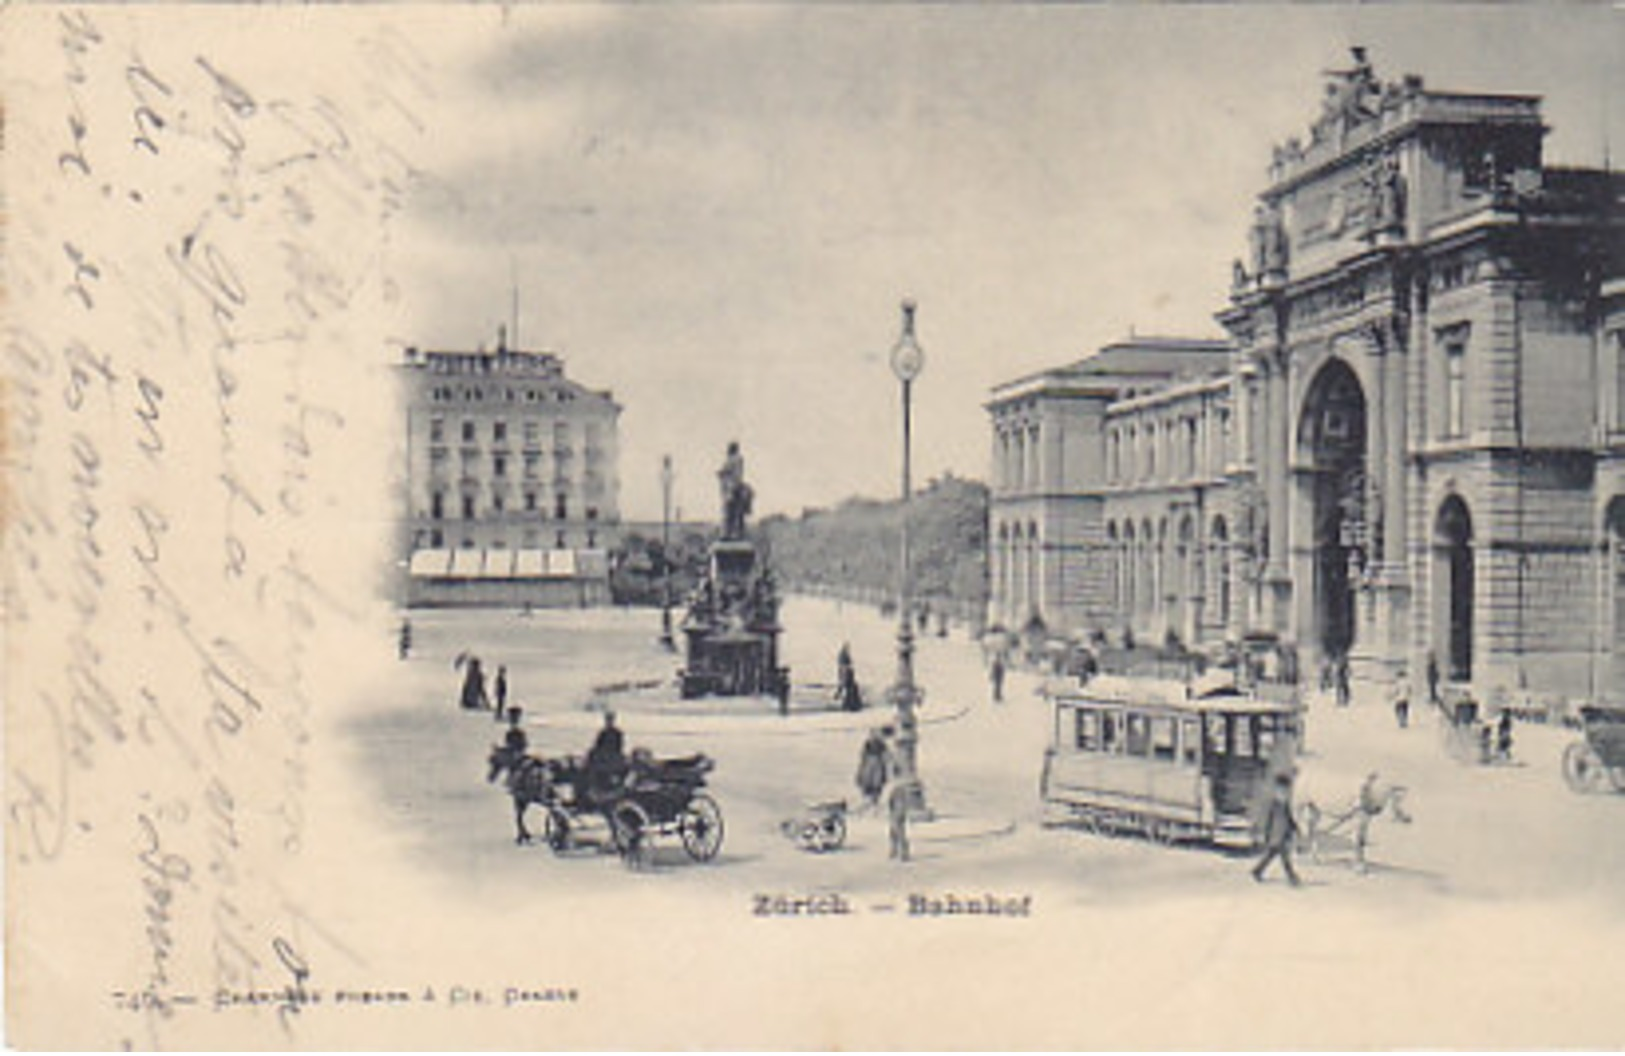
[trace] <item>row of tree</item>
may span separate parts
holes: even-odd
[[[901,502],[853,498],[831,509],[808,509],[795,519],[780,514],[764,519],[759,527],[777,575],[790,590],[807,589],[855,597],[895,593],[899,580]],[[982,612],[987,598],[987,489],[981,483],[948,475],[934,480],[916,494],[910,508],[910,567],[914,596],[925,604],[968,616]]]
[[[798,516],[773,515],[763,520],[751,531],[784,591],[808,590],[863,600],[890,599],[898,587],[901,502],[853,498],[833,508],[806,509]],[[968,619],[978,619],[988,599],[986,555],[988,491],[981,483],[948,475],[934,480],[916,494],[910,508],[911,571],[914,597],[930,607]],[[710,546],[718,536],[715,527],[673,525],[669,553],[658,536],[628,531],[611,566],[611,591],[617,604],[660,606],[669,566],[673,605],[679,606],[704,576]]]

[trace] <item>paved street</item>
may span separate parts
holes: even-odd
[[[457,710],[455,656],[466,648],[480,654],[490,674],[507,665],[512,702],[524,706],[533,749],[542,754],[584,753],[599,719],[584,708],[596,687],[668,678],[679,662],[655,645],[656,614],[616,609],[581,612],[434,612],[414,615],[415,653],[350,725],[364,770],[401,826],[407,852],[430,868],[479,887],[568,888],[649,882],[624,872],[612,858],[585,854],[556,859],[544,847],[515,848],[507,798],[483,780],[485,755],[502,730],[488,718]],[[1344,853],[1303,867],[1317,898],[1364,904],[1418,903],[1453,895],[1483,898],[1582,896],[1625,905],[1625,796],[1573,794],[1561,780],[1559,759],[1571,731],[1519,726],[1514,766],[1480,767],[1454,762],[1424,709],[1404,732],[1375,698],[1342,711],[1319,697],[1313,702],[1300,792],[1331,813],[1350,805],[1367,771],[1405,786],[1413,825],[1381,819],[1373,827],[1372,873],[1357,876]],[[928,695],[923,713],[921,764],[932,806],[952,822],[938,827],[960,838],[935,840],[923,829],[907,884],[1005,888],[1055,887],[1059,898],[1095,902],[1217,893],[1249,885],[1244,862],[1212,850],[1159,848],[1137,839],[1109,839],[1042,825],[1036,790],[1049,717],[1032,675],[1012,674],[1004,706],[990,703],[978,646],[958,631],[921,640],[917,668]],[[887,860],[883,818],[856,815],[846,849],[831,855],[807,855],[778,833],[778,823],[812,800],[858,797],[852,782],[864,730],[890,715],[882,705],[860,715],[796,713],[786,720],[756,701],[688,702],[662,708],[642,694],[611,693],[629,741],[663,755],[705,751],[718,761],[711,787],[725,814],[728,832],[721,857],[709,866],[692,866],[675,846],[660,854],[655,872],[666,886],[887,894],[897,891],[900,868]],[[867,697],[875,702],[893,676],[894,625],[863,607],[799,598],[786,607],[786,656],[796,683],[830,683],[838,644],[850,640]]]
[[[627,870],[613,856],[515,846],[507,797],[484,781],[485,755],[501,729],[487,717],[458,711],[455,654],[476,647],[489,668],[507,664],[514,698],[535,714],[531,743],[541,752],[585,751],[597,720],[580,709],[596,684],[661,678],[676,664],[653,643],[658,618],[651,612],[577,612],[416,614],[413,659],[382,659],[394,629],[380,622],[375,659],[356,659],[368,691],[345,703],[336,741],[312,766],[323,811],[311,828],[311,861],[349,863],[323,887],[327,918],[349,944],[371,952],[374,978],[440,947],[468,952],[492,968],[488,986],[512,985],[503,965],[532,964],[537,982],[566,981],[608,1003],[661,999],[660,1027],[687,1046],[802,1046],[859,1034],[879,1046],[930,1018],[937,1037],[971,1049],[1006,1046],[1009,1009],[1020,1007],[1028,1044],[1060,1048],[1613,1047],[1620,1039],[1608,1016],[1625,966],[1625,795],[1576,796],[1563,785],[1557,761],[1568,732],[1519,728],[1519,766],[1484,768],[1452,762],[1426,718],[1404,732],[1371,700],[1342,711],[1315,701],[1302,789],[1331,807],[1352,797],[1368,769],[1407,785],[1414,824],[1376,823],[1371,873],[1358,876],[1346,862],[1302,863],[1305,887],[1252,883],[1247,861],[1204,849],[1170,849],[1040,825],[1037,786],[1048,717],[1031,676],[1012,675],[1005,706],[990,705],[976,645],[962,636],[922,641],[918,669],[928,693],[921,760],[933,806],[965,827],[1015,826],[1007,835],[919,843],[915,862],[888,862],[881,820],[857,817],[846,850],[818,856],[797,850],[776,828],[803,800],[848,795],[867,717],[738,714],[739,706],[685,705],[666,715],[623,709],[629,743],[672,754],[704,749],[718,760],[711,787],[726,816],[727,837],[718,860],[697,866],[669,849],[650,871]],[[831,681],[838,644],[848,639],[870,696],[892,678],[892,627],[870,610],[793,598],[785,610],[787,658],[798,681]],[[1032,898],[1026,918],[920,921],[905,914],[910,894]],[[844,898],[854,915],[821,920],[755,917],[755,895]],[[456,1046],[452,1020],[413,1040]],[[553,1033],[551,1043],[588,1042],[588,1034]]]

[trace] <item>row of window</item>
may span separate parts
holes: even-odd
[[[565,403],[572,402],[577,394],[566,389],[542,390],[531,388],[519,390],[508,388],[490,390],[489,399],[495,400],[499,399],[509,403],[523,401],[529,403],[542,403],[546,402]],[[486,390],[481,387],[436,386],[430,392],[430,401],[439,403],[456,402],[482,402],[487,399]]]
[[[1214,414],[1218,436],[1216,452],[1210,446],[1208,458],[1203,457],[1203,433],[1201,415],[1183,415],[1159,424],[1155,421],[1148,422],[1142,427],[1132,424],[1110,429],[1107,438],[1107,478],[1113,482],[1154,478],[1161,474],[1176,479],[1220,472],[1231,446],[1231,420],[1228,408],[1218,408]]]
[[[432,549],[443,549],[446,545],[446,535],[442,529],[431,529],[428,534],[427,546]],[[528,529],[524,531],[522,549],[538,549],[541,545],[541,533],[535,529]],[[568,544],[566,531],[560,529],[555,532],[553,544],[555,549],[566,549]],[[595,529],[589,529],[585,534],[585,548],[592,549],[597,547],[597,533]],[[465,536],[459,544],[461,549],[474,549],[476,545],[474,538]],[[505,549],[505,543],[498,541],[492,544],[493,549]]]
[[[1198,720],[1194,718],[1177,719],[1163,716],[1080,709],[1074,712],[1074,746],[1081,751],[1126,755],[1194,765],[1199,761],[1201,744]]]
[[[432,519],[441,520],[446,518],[446,492],[438,490],[431,493],[430,511]],[[464,520],[478,520],[479,510],[476,495],[466,494],[461,496],[461,515]],[[553,516],[556,520],[569,520],[568,495],[562,494],[554,495]],[[508,512],[506,498],[499,490],[492,494],[488,510],[491,514],[500,515]],[[539,512],[542,508],[539,493],[527,490],[522,497],[524,512]],[[585,510],[585,520],[596,521],[599,516],[599,508],[589,505]]]
[[[1444,439],[1456,439],[1466,436],[1469,426],[1468,415],[1467,371],[1470,329],[1467,323],[1438,330],[1435,335],[1435,345],[1442,351],[1443,371],[1443,400],[1439,422],[1439,436]],[[1614,423],[1616,428],[1625,430],[1625,331],[1613,331],[1611,335],[1615,361]]]
[[[432,476],[444,476],[448,459],[448,451],[443,448],[432,448],[430,452],[430,467]],[[508,454],[495,453],[490,456],[490,467],[492,476],[500,478],[506,477],[512,461]],[[533,479],[538,477],[542,457],[541,453],[526,453],[522,455],[524,476]],[[582,476],[583,485],[588,491],[601,490],[603,486],[603,475],[590,467]],[[461,460],[461,471],[466,476],[474,475],[477,471],[478,455],[464,451]],[[564,458],[556,458],[560,464],[555,474],[556,483],[567,482],[569,475],[563,466]],[[599,460],[589,458],[588,462],[595,462]]]
[[[1108,707],[1070,709],[1074,715],[1071,725],[1071,746],[1081,751],[1163,760],[1168,762],[1196,766],[1205,755],[1263,759],[1273,756],[1283,733],[1283,717],[1234,714],[1199,716],[1154,715]]]
[[[1226,620],[1231,609],[1232,589],[1231,551],[1222,534],[1208,540],[1206,562],[1199,544],[1192,543],[1181,553],[1171,552],[1166,542],[1159,543],[1143,540],[1136,544],[1132,534],[1125,541],[1109,543],[1106,574],[1110,605],[1119,616],[1131,618],[1152,613],[1171,596],[1177,603],[1189,600],[1200,588],[1210,603],[1209,615],[1216,620]]]
[[[552,438],[554,447],[564,454],[569,452],[570,425],[566,421],[555,421],[552,428]],[[525,444],[529,446],[539,445],[542,437],[542,421],[533,419],[523,421],[523,435]],[[429,437],[431,443],[442,444],[446,442],[446,418],[439,416],[429,419]],[[600,449],[601,429],[597,423],[586,423],[584,434],[589,453]],[[507,443],[509,437],[509,423],[503,419],[491,422],[491,441],[495,444]],[[461,421],[461,440],[465,443],[478,443],[478,424],[469,418]]]
[[[1039,448],[1039,425],[1018,426],[999,429],[997,436],[998,444],[997,460],[998,484],[1004,488],[1038,485],[1040,481]]]

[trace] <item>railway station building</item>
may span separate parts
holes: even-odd
[[[1037,616],[1054,634],[1110,633],[1195,645],[1271,636],[1296,647],[1307,672],[1328,657],[1347,656],[1358,678],[1422,677],[1431,656],[1442,677],[1492,700],[1499,695],[1625,695],[1625,222],[1620,209],[1625,180],[1610,171],[1545,166],[1540,97],[1435,91],[1414,75],[1384,83],[1357,48],[1351,69],[1334,74],[1310,131],[1275,148],[1220,322],[1228,337],[1217,343],[1168,341],[1116,344],[1069,366],[996,386],[988,404],[993,434],[990,620],[1015,629]],[[1154,369],[1123,369],[1127,347]]]

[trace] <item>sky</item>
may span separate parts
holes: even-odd
[[[411,37],[435,73],[434,150],[391,248],[401,291],[392,339],[430,349],[493,346],[517,295],[519,344],[560,352],[572,377],[619,400],[623,516],[659,518],[659,459],[669,452],[677,468],[676,504],[688,518],[716,515],[715,471],[730,439],[741,442],[760,515],[898,492],[900,390],[887,365],[905,296],[915,299],[926,368],[914,387],[916,481],[947,472],[985,479],[990,436],[983,404],[997,382],[1075,360],[1130,333],[1223,336],[1216,323],[1274,143],[1305,134],[1318,106],[1324,70],[1347,65],[1349,45],[1364,44],[1384,80],[1415,72],[1433,89],[1544,95],[1548,163],[1598,166],[1625,141],[1625,20],[1605,7],[1454,7],[742,6],[628,6],[483,8],[417,25]]]

